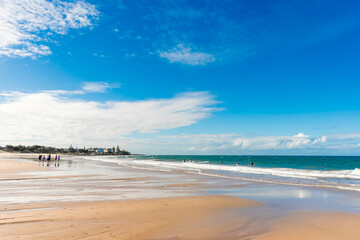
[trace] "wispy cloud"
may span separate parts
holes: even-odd
[[[93,4],[87,3],[84,1],[72,1],[70,2],[58,0],[53,1],[41,0],[0,0],[0,55],[11,57],[35,57],[43,55],[49,55],[52,53],[50,49],[46,44],[51,38],[51,34],[58,34],[62,35],[67,33],[71,29],[75,29],[92,26],[93,20],[97,18],[98,12]]]
[[[98,82],[84,82],[83,85],[82,89],[88,92],[97,92],[102,93],[106,92],[107,89],[116,88],[120,88],[121,84],[119,83],[114,83]]]
[[[214,55],[202,52],[198,52],[194,51],[189,47],[185,47],[183,44],[179,44],[175,48],[168,51],[165,51],[159,52],[159,56],[167,59],[172,63],[173,63],[177,62],[189,65],[204,65],[208,63],[214,62],[216,59]]]
[[[348,140],[359,139],[360,141],[360,132],[353,132],[349,133],[341,133],[333,134],[325,136],[328,141],[344,140]]]
[[[250,136],[246,136],[236,133],[224,133],[222,134],[186,134],[167,136],[162,136],[151,140],[143,139],[127,139],[128,144],[124,142],[130,149],[136,150],[136,148],[141,149],[147,153],[175,154],[286,154],[291,153],[312,154],[316,153],[320,154],[347,153],[360,153],[360,137],[359,133],[351,133],[339,134],[343,137],[334,139],[338,134],[322,136],[312,136],[301,133],[290,136],[260,136],[256,137]],[[151,143],[151,148],[146,147]]]
[[[125,41],[134,41],[137,36],[145,36],[139,40],[141,48],[136,49],[137,56],[143,55],[149,52],[157,52],[162,57],[167,59],[172,63],[176,62],[191,65],[203,65],[212,62],[222,62],[223,60],[235,55],[240,59],[244,59],[254,55],[256,48],[247,28],[248,21],[245,17],[241,17],[242,21],[238,21],[234,15],[244,14],[244,5],[236,1],[225,2],[223,1],[205,1],[201,0],[196,3],[189,1],[170,1],[161,0],[153,2],[149,5],[148,1],[144,0],[130,1],[124,3],[127,7],[119,11],[119,18],[127,18],[122,20],[132,24],[118,25],[116,27],[120,36],[118,40]],[[139,13],[137,14],[125,14],[130,8],[132,13]],[[147,9],[146,13],[142,12],[145,7]],[[185,45],[176,46],[181,42]],[[229,8],[229,4],[233,7]]]
[[[224,150],[228,151],[241,150],[278,150],[299,149],[310,148],[317,144],[322,143],[321,139],[311,137],[302,133],[292,136],[273,136],[251,137],[242,136],[239,134],[229,133],[227,134],[210,134],[188,135],[182,135],[162,137],[164,139],[175,141],[178,146],[185,144],[184,149],[190,149],[194,151],[200,152]]]
[[[98,53],[94,53],[93,56],[101,58],[105,58],[106,56],[106,55]]]
[[[214,96],[206,92],[188,92],[179,94],[172,98],[164,99],[154,99],[139,101],[109,101],[104,103],[95,101],[88,101],[71,98],[73,94],[84,92],[48,91],[43,91],[35,93],[6,92],[0,93],[0,144],[11,143],[57,145],[66,146],[71,143],[75,145],[111,145],[122,139],[124,135],[136,132],[147,133],[165,129],[171,129],[190,125],[210,116],[217,108],[213,107],[217,102]]]
[[[359,25],[358,6],[355,2],[350,4],[336,5],[328,1],[316,0],[309,2],[287,1],[262,1],[255,4],[251,1],[223,0],[174,1],[164,0],[151,1],[146,0],[122,1],[117,17],[128,24],[116,25],[120,41],[134,41],[138,35],[145,36],[139,42],[136,52],[138,57],[149,52],[167,52],[179,43],[189,44],[193,49],[198,48],[203,52],[213,54],[216,58],[216,62],[220,63],[230,59],[243,60],[269,53],[278,49],[291,50],[333,39],[357,29]],[[130,43],[130,48],[126,50],[126,44],[122,44],[124,52],[135,51]],[[320,12],[324,14],[313,15],[309,24],[308,17],[315,12]],[[115,8],[117,2],[111,6]],[[313,8],[313,12],[308,11]]]
[[[232,143],[234,147],[238,147],[243,149],[254,150],[267,150],[271,149],[271,150],[294,149],[298,149],[311,148],[315,144],[323,142],[317,138],[313,138],[303,133],[298,134],[293,136],[274,136],[258,137],[248,138],[242,137],[234,139]]]

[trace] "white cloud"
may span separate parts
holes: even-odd
[[[247,138],[241,137],[233,140],[233,145],[240,148],[250,150],[267,150],[272,149],[270,150],[293,149],[301,149],[308,148],[313,146],[313,144],[318,143],[317,139],[314,139],[309,136],[302,133],[292,136],[275,136],[257,137]]]
[[[350,142],[345,141],[338,139],[337,141],[327,142],[327,136],[314,137],[301,133],[291,136],[256,136],[258,137],[245,136],[235,133],[227,133],[225,134],[198,134],[192,135],[187,134],[167,136],[162,136],[151,140],[141,139],[128,139],[122,143],[134,151],[141,149],[144,153],[160,154],[286,154],[290,153],[311,154],[317,153],[324,154],[332,154],[337,152],[346,153],[359,153],[360,138]],[[349,133],[346,135],[356,135],[356,133]]]
[[[93,56],[103,58],[107,57],[105,56],[107,55],[97,53],[94,53]]]
[[[69,98],[69,94],[84,93],[84,92],[46,91],[35,93],[7,92],[0,94],[0,144],[39,144],[59,146],[66,146],[71,143],[77,146],[90,145],[111,145],[122,139],[124,135],[136,132],[147,133],[159,130],[176,128],[190,125],[210,116],[217,109],[210,106],[217,103],[212,95],[207,92],[187,92],[168,99],[155,99],[139,101],[111,101],[103,103]]]
[[[224,150],[228,151],[245,150],[274,150],[297,149],[311,148],[317,143],[316,139],[302,133],[300,133],[294,136],[275,136],[253,137],[248,137],[233,133],[229,133],[227,134],[209,134],[187,135],[170,136],[166,137],[162,137],[162,139],[172,140],[175,144],[179,146],[184,144],[183,149],[190,149],[190,148],[194,151],[202,151],[209,150],[213,151]]]
[[[121,86],[120,83],[114,83],[110,84],[105,82],[85,82],[83,85],[82,89],[88,92],[97,92],[102,93],[106,92],[107,89],[115,88],[119,88]]]
[[[43,44],[49,41],[52,34],[66,34],[69,29],[75,29],[92,26],[92,20],[98,16],[98,12],[94,5],[81,1],[73,1],[69,2],[58,0],[51,1],[43,0],[0,0],[0,55],[11,57],[35,57],[43,55],[50,55],[51,51],[49,47]]]
[[[194,52],[190,47],[186,47],[182,44],[177,45],[173,50],[159,52],[159,56],[167,59],[172,63],[178,62],[181,63],[189,65],[204,65],[208,63],[214,62],[216,60],[214,56],[214,55],[206,53],[200,52]]]
[[[336,140],[345,140],[360,139],[360,132],[353,132],[349,133],[340,133],[328,135],[327,134],[326,138],[331,141]]]
[[[319,138],[317,138],[314,140],[314,144],[317,143],[323,143],[327,142],[327,136],[323,136]]]
[[[315,144],[320,144],[321,142],[316,138],[311,137],[302,133],[292,136],[271,136],[251,137],[241,136],[240,134],[230,133],[225,134],[212,134],[184,135],[166,136],[161,138],[169,141],[169,142],[173,141],[178,146],[184,145],[183,149],[191,149],[194,151],[204,151],[204,149],[213,151],[224,150],[230,151],[243,150],[277,150],[296,149],[313,148]]]

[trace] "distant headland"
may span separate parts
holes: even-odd
[[[15,146],[11,145],[7,145],[4,147],[0,146],[0,151],[8,152],[25,153],[55,153],[79,155],[133,155],[128,151],[124,150],[120,150],[120,146],[109,148],[98,147],[94,147],[86,148],[87,147],[80,148],[76,147],[75,149],[71,144],[68,148],[60,148],[44,146],[37,145],[29,146],[21,145]]]

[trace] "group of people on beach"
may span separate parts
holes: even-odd
[[[47,157],[44,153],[43,155],[39,155],[38,160],[39,158],[39,166],[41,161],[42,162],[42,166],[44,166],[45,160],[47,160],[47,165],[45,166],[50,166],[51,156],[51,154],[48,154]],[[60,155],[56,154],[55,157],[55,167],[59,167],[60,159],[61,158]]]

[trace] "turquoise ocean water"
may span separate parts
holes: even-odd
[[[137,156],[116,156],[98,157],[96,156],[88,157],[89,159],[113,162],[131,167],[167,171],[182,171],[197,174],[207,175],[255,181],[307,186],[326,187],[360,191],[360,157],[354,156],[220,156],[188,155],[184,156],[176,155],[141,155]],[[249,165],[251,161],[255,164],[253,166]]]

